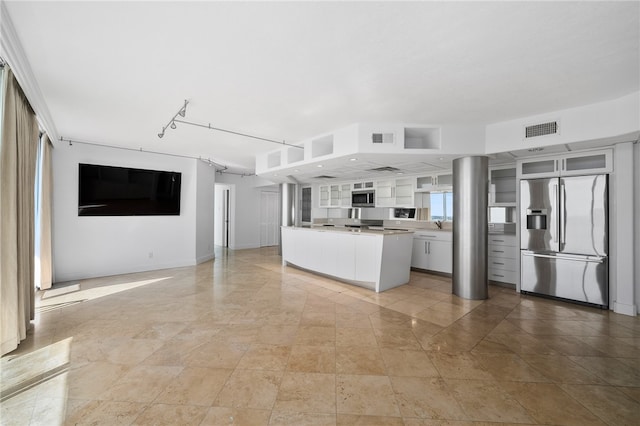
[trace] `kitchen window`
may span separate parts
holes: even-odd
[[[453,221],[453,192],[431,192],[430,195],[431,219],[433,221],[439,220],[442,221]]]

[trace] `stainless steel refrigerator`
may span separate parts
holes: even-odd
[[[520,180],[521,242],[521,291],[597,305],[604,308],[608,306],[608,175],[594,175],[560,178]]]

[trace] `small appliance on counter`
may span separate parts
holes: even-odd
[[[391,210],[393,215],[392,218],[403,219],[416,219],[416,209],[414,208],[395,208]]]

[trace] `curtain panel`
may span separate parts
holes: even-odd
[[[26,338],[26,334],[34,315],[34,195],[38,140],[39,133],[36,117],[13,74],[9,68],[4,68],[3,88],[2,131],[0,145],[0,356],[17,348],[20,341]]]

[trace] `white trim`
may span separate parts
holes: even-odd
[[[7,7],[4,1],[0,1],[0,15],[2,18],[0,21],[0,54],[10,67],[36,114],[39,124],[47,133],[54,146],[59,137],[58,132],[44,98],[20,41],[7,9]]]
[[[215,259],[215,254],[213,253],[203,256],[199,257],[196,260],[196,264],[200,264],[206,262],[210,260]]]
[[[616,302],[614,302],[614,312],[617,313],[632,316],[636,316],[637,314],[637,306],[634,304],[627,304]]]

